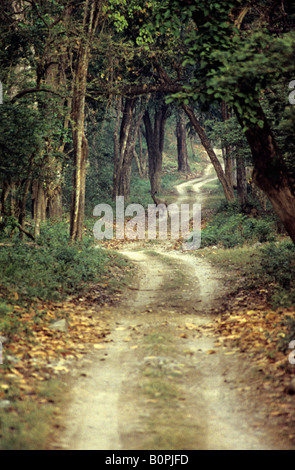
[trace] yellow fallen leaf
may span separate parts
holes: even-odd
[[[7,384],[1,384],[1,388],[4,390],[8,390],[9,389],[9,385]]]
[[[198,329],[197,325],[190,323],[185,323],[185,327],[189,330],[191,330]]]
[[[13,374],[18,376],[19,377],[23,377],[23,374],[22,374],[17,370],[14,368],[12,368],[11,371]]]
[[[105,349],[105,345],[103,344],[97,343],[99,344],[93,344],[94,349],[101,350],[101,349]]]
[[[55,368],[54,366],[54,371],[59,372],[67,372],[65,373],[69,372],[69,369],[67,367],[63,366],[56,366]]]

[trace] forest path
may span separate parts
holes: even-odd
[[[190,252],[172,251],[168,240],[151,249],[143,242],[127,245],[121,252],[138,267],[138,275],[119,306],[112,309],[108,320],[111,326],[110,341],[89,360],[89,367],[75,382],[71,391],[71,400],[67,411],[64,431],[53,448],[77,450],[208,450],[277,449],[285,447],[277,442],[275,434],[267,433],[260,405],[248,394],[247,367],[238,353],[224,348],[214,348],[214,340],[203,334],[202,326],[211,321],[224,294],[223,278],[206,261]],[[201,186],[213,178],[208,171],[201,180],[185,183],[178,187],[179,201],[186,201],[192,197],[192,190],[188,195],[187,188],[193,188],[198,203],[202,202]]]

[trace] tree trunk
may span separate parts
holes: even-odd
[[[120,195],[125,197],[128,199],[130,192],[131,171],[132,155],[129,147],[132,146],[132,137],[133,113],[135,105],[135,100],[131,98],[126,98],[124,107],[123,116],[120,129],[120,136],[119,133],[120,119],[122,103],[120,97],[117,112],[117,120],[115,128],[114,142],[115,160],[114,168],[113,189],[113,200]]]
[[[84,9],[83,26],[83,31],[80,38],[78,51],[74,69],[72,111],[72,129],[74,157],[73,188],[70,221],[70,235],[71,241],[77,241],[82,239],[83,235],[83,226],[85,203],[86,164],[88,155],[88,144],[84,129],[85,117],[85,100],[87,81],[87,76],[90,57],[91,44],[97,27],[102,4],[102,0],[94,0],[92,3],[86,2]]]
[[[83,226],[85,206],[85,193],[86,171],[86,166],[88,155],[88,143],[83,131],[81,136],[76,136],[76,148],[77,151],[75,155],[75,165],[73,177],[72,209],[71,210],[70,236],[72,241],[77,240],[81,240],[83,236]]]
[[[230,144],[226,143],[223,149],[224,166],[225,170],[225,176],[230,187],[233,188],[233,162],[231,153],[231,149]],[[222,112],[223,122],[226,122],[229,118],[229,114],[227,106],[223,101],[222,106]]]
[[[148,111],[144,114],[145,134],[148,149],[149,169],[149,176],[151,187],[151,193],[160,192],[161,183],[162,163],[163,156],[164,136],[165,126],[168,114],[169,107],[163,103],[160,108],[155,112],[154,121],[154,126],[152,126],[150,115]]]
[[[257,125],[246,130],[245,134],[251,150],[254,164],[253,175],[253,180],[266,194],[270,200],[276,213],[284,225],[284,227],[295,244],[295,202],[294,187],[285,164],[278,148],[276,141],[267,121],[261,106],[258,106],[256,117],[264,123],[262,128]],[[245,126],[241,115],[235,110],[238,119],[242,127]]]
[[[113,186],[112,199],[115,200],[118,193],[119,173],[122,163],[120,159],[120,139],[119,135],[121,114],[122,110],[122,103],[123,99],[120,95],[117,99],[116,119],[115,123],[114,138],[114,163],[113,182]]]
[[[233,189],[228,182],[222,167],[205,133],[204,128],[200,124],[193,111],[187,104],[181,104],[184,110],[188,116],[197,133],[198,134],[202,144],[206,151],[213,165],[216,172],[217,176],[223,187],[224,192],[225,196],[228,201],[234,201],[235,197],[234,194]]]
[[[73,96],[72,115],[73,127],[72,131],[73,137],[74,161],[73,185],[71,213],[70,234],[71,240],[82,240],[81,221],[83,218],[85,202],[83,195],[83,183],[85,180],[84,172],[86,167],[86,161],[87,155],[86,150],[87,146],[84,128],[85,114],[84,116],[87,69],[88,71],[89,52],[87,47],[80,52],[80,56],[77,60],[75,75],[75,82]]]
[[[143,153],[142,144],[142,135],[141,131],[138,132],[139,150],[139,156],[135,150],[134,151],[134,157],[136,161],[139,174],[141,178],[145,179],[147,176],[147,170],[148,152]]]
[[[26,206],[26,204],[30,187],[31,183],[30,179],[27,179],[24,184],[24,186],[22,198],[20,202],[19,220],[20,228],[20,239],[24,239],[23,238],[25,227]]]
[[[9,194],[10,190],[10,185],[6,180],[3,184],[2,193],[1,192],[0,210],[0,214],[4,214],[5,212],[5,204]]]
[[[50,219],[54,219],[57,220],[62,218],[62,193],[60,184],[59,184],[55,186],[54,190],[50,192],[50,195],[48,195],[48,215]]]
[[[10,186],[10,215],[12,216],[16,216],[16,183],[14,182],[12,182]]]
[[[238,198],[241,204],[242,205],[243,205],[247,204],[248,200],[247,191],[247,184],[246,171],[244,159],[238,155],[236,158],[237,180],[237,190]]]
[[[118,132],[119,124],[118,117],[121,112],[121,106],[119,105],[114,137],[115,158],[114,175],[113,200],[117,196],[123,196],[127,201],[130,195],[132,162],[135,152],[135,148],[144,112],[145,112],[145,103],[141,102],[141,110],[136,118],[136,99],[126,98],[123,117],[121,124],[120,139]]]
[[[47,201],[46,194],[43,187],[43,184],[37,181],[34,181],[32,189],[32,195],[34,226],[34,236],[37,237],[40,235],[41,222],[46,220],[46,213]]]
[[[184,115],[184,111],[182,108],[179,112],[178,122],[176,128],[177,143],[178,157],[178,171],[185,173],[190,173],[190,169],[189,165],[188,156],[186,136],[185,122]]]
[[[124,196],[125,200],[128,201],[130,196],[131,184],[131,177],[132,167],[133,153],[130,148],[125,151],[120,177],[118,189],[118,196]]]

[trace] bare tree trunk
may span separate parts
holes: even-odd
[[[237,180],[237,190],[238,198],[240,202],[242,205],[246,205],[248,202],[247,188],[247,184],[246,171],[244,158],[238,155],[236,158]]]
[[[48,217],[56,220],[62,218],[62,185],[61,181],[62,177],[62,163],[57,158],[53,156],[53,152],[48,152],[49,158],[49,164],[52,169],[51,171],[55,176],[51,180],[47,187],[48,211]],[[66,70],[69,60],[67,57],[65,46],[60,45],[59,64],[53,64],[47,69],[45,79],[47,84],[51,86],[54,90],[58,90],[58,87],[62,86],[66,87]],[[71,98],[64,98],[61,103],[61,109],[66,110],[65,114],[60,114],[60,119],[63,124],[63,130],[68,130],[70,123],[70,118],[72,103]],[[56,149],[59,155],[64,152],[65,144],[65,140],[62,139]],[[68,22],[70,13],[67,8],[65,22]]]
[[[145,104],[142,100],[140,113],[136,116],[136,99],[126,98],[123,117],[121,124],[120,139],[119,136],[119,122],[118,117],[121,112],[121,107],[119,103],[114,136],[115,162],[114,171],[113,199],[117,196],[124,196],[127,201],[130,195],[132,161],[135,154],[135,148],[139,133],[140,127],[145,109]]]
[[[164,136],[165,126],[168,115],[168,111],[169,107],[165,104],[162,104],[160,108],[155,112],[154,121],[154,126],[152,126],[150,115],[148,111],[144,114],[145,136],[147,142],[149,162],[149,177],[151,186],[151,190],[153,194],[160,191],[161,181],[162,165],[164,141]]]
[[[46,214],[47,200],[45,191],[42,183],[36,181],[33,183],[32,192],[33,211],[34,225],[34,237],[38,237],[40,234],[41,222],[46,221]]]
[[[10,190],[10,185],[7,181],[5,182],[4,182],[2,191],[1,195],[0,208],[0,213],[3,214],[5,213],[5,204],[9,194]]]
[[[132,167],[133,153],[132,151],[129,147],[125,152],[120,177],[118,189],[118,195],[120,196],[124,196],[125,200],[128,201],[130,196],[131,184],[131,177]]]
[[[233,161],[231,153],[231,149],[230,145],[226,144],[224,147],[223,157],[225,166],[224,167],[225,176],[227,180],[229,185],[233,188]],[[225,103],[223,101],[222,106],[222,112],[223,122],[225,123],[229,118],[229,114],[228,109]]]
[[[82,240],[82,233],[80,229],[81,221],[83,218],[85,202],[83,196],[84,169],[86,168],[86,162],[87,154],[85,153],[86,145],[85,141],[84,124],[85,117],[84,112],[85,104],[86,82],[86,78],[88,67],[88,50],[87,48],[80,51],[80,56],[77,60],[75,75],[75,82],[74,89],[72,110],[73,130],[74,165],[73,180],[72,204],[71,208],[70,233],[71,240]]]
[[[223,187],[224,192],[225,196],[228,201],[234,201],[235,197],[234,195],[233,188],[228,182],[222,167],[212,147],[208,138],[207,137],[203,128],[200,124],[192,109],[186,104],[181,104],[184,110],[190,119],[192,124],[200,138],[201,142],[207,153],[211,161],[216,172],[217,176]]]
[[[178,171],[185,173],[190,173],[190,168],[188,159],[187,142],[186,138],[185,119],[184,120],[185,115],[184,110],[180,108],[176,129],[177,142],[178,158]]]
[[[146,154],[144,156],[142,150],[140,143],[140,149],[139,156],[135,150],[134,151],[134,157],[137,164],[139,175],[142,179],[145,179],[147,176],[147,168],[148,152],[144,153]],[[139,135],[140,137],[140,132]]]
[[[115,200],[116,196],[120,195],[128,197],[128,181],[131,176],[129,172],[129,166],[131,172],[131,165],[132,155],[130,154],[131,134],[134,106],[135,108],[135,100],[131,98],[126,98],[124,108],[122,122],[121,120],[120,135],[119,133],[120,119],[122,103],[119,101],[117,112],[117,117],[115,129],[114,140],[115,162],[114,166],[113,189],[113,199]]]
[[[12,182],[10,186],[10,214],[11,216],[15,216],[16,214],[16,183],[14,182]]]
[[[61,219],[62,215],[62,196],[61,185],[57,184],[53,190],[52,190],[48,196],[48,215],[50,219]]]
[[[83,31],[80,38],[78,51],[74,69],[74,78],[72,108],[72,127],[74,158],[73,187],[70,223],[70,235],[71,241],[81,240],[83,236],[83,226],[85,202],[86,163],[88,155],[88,143],[85,134],[84,126],[85,120],[85,100],[87,81],[87,76],[90,57],[91,44],[97,28],[102,5],[102,0],[92,0],[94,1],[85,3],[83,21]]]
[[[139,174],[142,179],[145,179],[147,176],[147,168],[148,156],[148,152],[147,150],[144,154],[143,152],[142,145],[142,133],[139,129],[138,133],[139,153],[138,155],[135,149],[134,150],[134,156],[137,166]]]
[[[22,198],[20,202],[19,220],[20,228],[20,238],[23,239],[24,232],[25,228],[26,205],[27,200],[31,182],[29,178],[25,181],[24,186]]]

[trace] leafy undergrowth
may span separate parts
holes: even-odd
[[[206,190],[209,194],[205,209],[202,206],[202,231],[201,244],[202,248],[212,246],[216,246],[224,248],[242,247],[246,244],[251,245],[255,243],[261,243],[275,241],[277,237],[277,220],[274,214],[261,211],[261,209],[256,201],[250,202],[247,207],[243,207],[237,202],[230,203],[220,198],[220,184],[214,182],[212,185],[217,185],[210,196],[210,185],[205,186]]]
[[[120,300],[123,286],[129,282],[129,276],[132,269],[119,255],[109,251],[108,253],[91,246],[87,240],[83,245],[70,246],[59,231],[58,241],[50,228],[40,238],[37,244],[18,244],[4,243],[0,248],[1,279],[0,286],[0,337],[2,348],[0,371],[0,450],[45,449],[47,444],[52,427],[62,402],[65,375],[91,350],[102,349],[108,340],[109,328],[107,319],[110,306]]]

